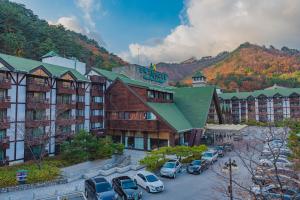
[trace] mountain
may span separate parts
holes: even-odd
[[[61,25],[49,25],[47,21],[42,20],[29,9],[26,9],[24,5],[11,2],[7,0],[0,0],[0,52],[4,53],[33,59],[40,60],[41,56],[52,50],[61,55],[67,57],[75,57],[81,61],[87,63],[88,67],[94,66],[109,69],[113,67],[128,64],[117,56],[109,52],[98,44],[95,40],[91,39],[84,35],[66,29]]]
[[[231,91],[238,89],[241,91],[247,91],[265,88],[271,86],[276,83],[277,84],[288,87],[300,87],[300,51],[286,47],[278,49],[272,46],[268,47],[251,44],[246,42],[233,51],[231,52],[223,52],[214,57],[209,56],[199,59],[191,58],[180,63],[161,63],[157,64],[158,70],[168,73],[170,79],[173,84],[178,83],[190,85],[193,73],[198,70],[202,70],[210,84],[215,84],[226,90]]]

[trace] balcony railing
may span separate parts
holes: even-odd
[[[90,120],[92,123],[101,122],[103,121],[103,116],[101,115],[97,116],[90,116]]]
[[[61,143],[68,139],[70,139],[74,137],[75,133],[76,132],[71,130],[69,131],[56,131],[56,136],[55,134],[56,141],[57,143]]]
[[[157,125],[157,120],[108,120],[107,123],[107,127],[108,129],[121,130],[146,131],[157,131],[158,126]]]
[[[77,94],[79,95],[83,95],[81,96],[85,95],[85,88],[83,88],[79,87],[78,89],[77,87]]]
[[[103,109],[103,103],[91,102],[90,108],[93,109],[100,110],[98,109]]]
[[[106,78],[104,77],[102,77],[94,75],[92,76],[90,76],[90,80],[93,82],[103,84],[106,82]]]
[[[57,82],[57,93],[60,94],[76,94],[76,89],[73,87],[72,86],[68,87],[64,86],[63,83],[59,82]]]
[[[27,97],[26,102],[27,102],[26,105],[27,109],[49,109],[50,107],[50,102],[48,98],[47,99],[34,97]]]
[[[27,82],[27,91],[40,92],[49,92],[51,88],[49,84],[45,83],[42,83],[36,80],[32,79],[28,79]]]
[[[94,135],[99,136],[97,137],[105,136],[105,132],[103,128],[93,128],[95,129],[91,129],[90,132]]]
[[[75,116],[71,116],[67,118],[60,118],[56,120],[56,125],[59,126],[67,126],[69,125],[76,124],[76,118]]]
[[[11,79],[10,78],[6,78],[0,77],[0,89],[10,89],[11,87]]]
[[[3,149],[8,149],[10,144],[10,140],[9,136],[4,136],[6,137],[0,138],[0,148]]]
[[[57,102],[56,108],[59,110],[65,110],[76,109],[76,101],[71,101],[69,102]]]
[[[10,118],[8,117],[2,117],[4,118],[0,118],[0,125],[1,129],[6,129],[10,128]]]
[[[4,97],[0,97],[0,109],[6,109],[11,107],[11,98],[8,96]]]
[[[29,133],[30,134],[26,134],[25,139],[25,143],[28,145],[32,146],[37,145],[46,144],[48,143],[50,139],[50,135],[49,133],[45,133],[38,135],[35,136]]]
[[[102,87],[101,89],[99,85],[98,87],[93,86],[91,90],[91,96],[103,96],[103,90]]]
[[[48,126],[50,125],[50,121],[48,116],[46,116],[40,119],[33,119],[29,117],[26,118],[26,123],[25,121],[26,128],[33,128],[43,126]]]
[[[76,102],[76,108],[81,110],[85,109],[85,102]]]
[[[80,124],[84,123],[85,119],[85,116],[76,116],[76,123],[79,124]]]

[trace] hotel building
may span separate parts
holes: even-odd
[[[222,123],[222,116],[218,98],[215,87],[202,84],[200,75],[196,73],[193,79],[194,87],[179,88],[167,86],[167,75],[149,68],[136,66],[127,70],[122,67],[122,73],[113,72],[97,68],[93,68],[87,71],[85,64],[75,59],[65,59],[52,51],[42,57],[42,62],[8,55],[0,54],[0,165],[22,162],[32,159],[32,152],[38,154],[43,150],[49,156],[59,153],[61,142],[70,139],[80,130],[85,130],[100,137],[110,135],[114,141],[123,143],[126,148],[149,150],[163,146],[182,144],[195,145],[199,144],[204,133],[207,120]],[[136,75],[130,77],[130,72]],[[29,145],[32,147],[29,152]]]

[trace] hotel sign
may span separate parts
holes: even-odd
[[[155,70],[156,69],[150,66],[150,68],[145,67],[141,66],[139,66],[138,71],[141,75],[142,75],[143,79],[148,80],[155,81],[153,82],[161,83],[161,84],[166,82],[168,79],[168,75],[166,73],[162,73]]]

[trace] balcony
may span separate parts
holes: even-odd
[[[101,116],[91,116],[90,119],[91,123],[102,122],[103,120],[103,116],[99,115]]]
[[[77,120],[76,120],[75,116],[71,116],[68,118],[60,118],[56,120],[56,125],[59,126],[68,126],[74,124],[76,124]]]
[[[103,91],[102,86],[101,88],[99,84],[99,86],[97,85],[98,86],[95,85],[93,86],[92,87],[91,92],[91,96],[103,96]]]
[[[6,109],[11,107],[11,104],[10,100],[11,100],[9,96],[5,96],[7,97],[0,97],[0,109]]]
[[[9,136],[4,136],[6,137],[0,138],[0,149],[8,149],[10,145],[10,143]]]
[[[65,141],[66,140],[70,139],[74,137],[75,133],[75,132],[71,130],[69,131],[57,131],[55,136],[56,140],[57,143],[61,143]]]
[[[73,95],[71,94],[76,94],[76,89],[73,87],[72,86],[68,87],[64,86],[62,82],[57,82],[57,94],[69,94]]]
[[[95,75],[91,76],[90,75],[90,80],[95,83],[105,84],[104,83],[106,82],[106,78],[104,77],[99,76]]]
[[[46,126],[50,126],[50,121],[48,116],[46,117],[45,117],[41,119],[33,119],[28,117],[27,119],[26,117],[26,121],[25,124],[26,128],[34,128],[42,126],[42,127]]]
[[[49,109],[50,107],[50,102],[48,98],[47,99],[32,97],[27,97],[26,102],[26,108],[29,109]]]
[[[0,118],[0,125],[1,129],[9,129],[10,127],[10,121],[9,117],[3,117],[5,118]]]
[[[85,88],[83,88],[79,87],[78,89],[77,87],[77,94],[82,96],[85,95]]]
[[[90,132],[94,135],[99,137],[104,136],[105,136],[105,133],[103,128],[94,128],[96,129],[91,129]]]
[[[103,103],[91,102],[90,108],[96,110],[103,109]]]
[[[72,101],[68,102],[58,102],[56,106],[57,109],[60,110],[65,110],[76,109],[76,101]]]
[[[77,124],[81,124],[84,123],[85,119],[85,117],[83,116],[76,116],[76,122]]]
[[[124,130],[141,131],[157,131],[158,127],[157,124],[157,120],[108,120],[107,123],[107,127],[108,129],[119,130]]]
[[[47,144],[49,142],[50,138],[50,134],[49,133],[45,133],[37,136],[35,136],[31,134],[27,134],[25,137],[25,143],[30,146],[38,145]]]
[[[10,89],[11,87],[11,79],[10,78],[6,78],[0,77],[0,89]]]
[[[27,91],[36,92],[49,92],[51,88],[49,84],[43,83],[41,83],[41,82],[34,79],[27,79]]]
[[[85,108],[85,102],[76,102],[76,108],[80,110],[86,109]]]

